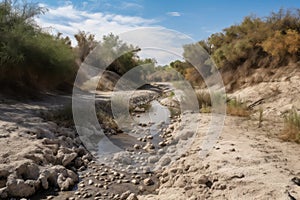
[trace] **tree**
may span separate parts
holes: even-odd
[[[54,36],[41,30],[41,28],[37,26],[34,20],[34,16],[45,13],[46,9],[40,7],[36,4],[30,4],[26,3],[20,4],[8,0],[0,3],[0,80],[2,87],[16,87],[40,89],[47,89],[54,88],[58,85],[67,80],[71,80],[74,76],[75,67],[74,62],[75,58],[72,50],[65,40],[59,37]]]
[[[78,33],[74,35],[74,36],[77,41],[77,47],[78,55],[80,62],[83,62],[88,55],[98,44],[98,43],[95,39],[95,35],[87,33],[83,31],[79,31]]]

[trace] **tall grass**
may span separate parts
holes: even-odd
[[[293,109],[289,111],[289,113],[285,116],[284,121],[284,129],[282,133],[281,138],[286,141],[293,141],[299,143],[300,143],[300,114],[294,109]]]

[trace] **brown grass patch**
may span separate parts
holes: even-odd
[[[299,143],[300,143],[300,115],[297,111],[293,109],[285,116],[284,121],[284,129],[281,135],[281,138],[286,141],[293,141]]]
[[[238,98],[234,98],[234,99],[229,100],[227,104],[227,114],[234,116],[245,117],[249,117],[251,113],[249,109],[245,103],[239,99]]]

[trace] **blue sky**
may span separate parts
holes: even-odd
[[[54,32],[58,31],[70,36],[74,35],[79,30],[83,30],[95,34],[99,41],[102,36],[111,32],[117,34],[141,27],[155,27],[171,29],[187,35],[195,41],[205,39],[213,33],[218,32],[231,25],[236,24],[242,21],[244,17],[252,14],[260,17],[267,16],[273,11],[277,11],[281,8],[300,8],[300,0],[278,0],[274,1],[270,0],[240,1],[235,0],[227,1],[223,0],[217,1],[211,1],[191,0],[187,1],[179,0],[89,0],[82,1],[76,0],[60,0],[56,1],[46,0],[33,1],[49,8],[49,10],[45,15],[41,16],[37,19],[39,25]],[[157,43],[166,39],[165,37],[160,38],[162,34],[156,34]],[[137,42],[139,46],[143,45]]]

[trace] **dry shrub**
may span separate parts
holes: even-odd
[[[210,107],[212,105],[211,100],[210,94],[207,92],[200,92],[196,93],[196,94],[198,102],[200,108],[205,107]]]
[[[218,113],[222,113],[222,108],[225,103],[226,99],[227,99],[226,95],[223,94],[219,92],[215,92],[211,94],[208,92],[199,92],[197,93],[196,94],[197,98],[199,107],[200,108],[200,112],[205,113],[209,113],[213,112]]]
[[[300,143],[300,114],[295,110],[293,109],[289,111],[289,113],[285,116],[284,121],[284,129],[281,135],[281,138],[286,141],[293,141],[299,143]]]
[[[245,117],[249,117],[251,113],[249,109],[245,103],[239,99],[238,98],[234,98],[234,99],[229,100],[227,104],[227,114],[234,116]]]

